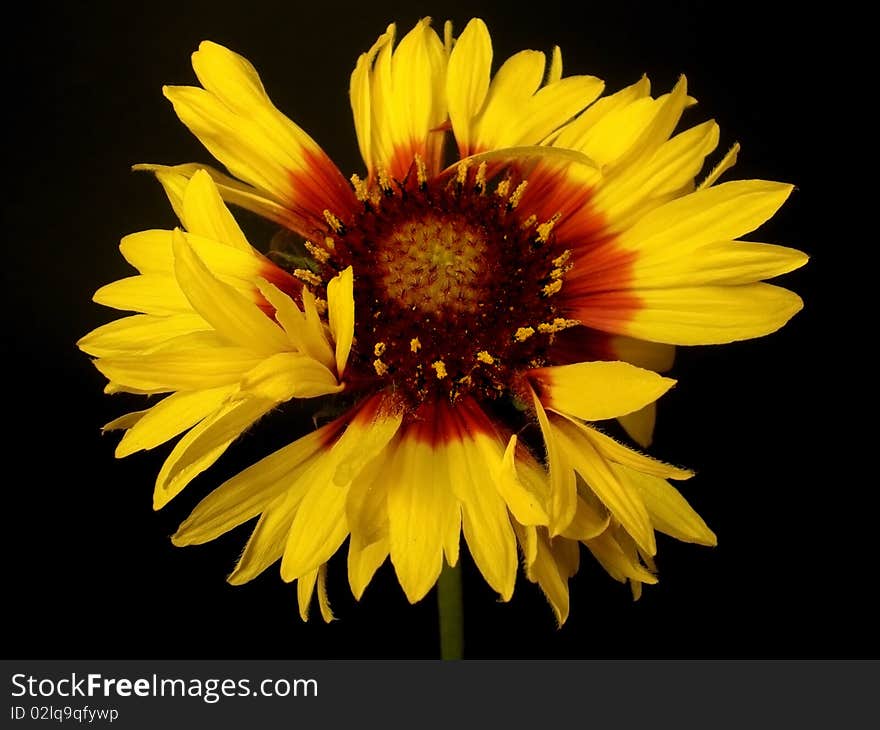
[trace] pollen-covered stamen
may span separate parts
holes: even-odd
[[[369,190],[367,184],[357,174],[353,174],[350,179],[357,200],[363,203],[367,203],[369,200]]]
[[[507,205],[509,210],[515,209],[519,204],[525,192],[528,182],[527,180],[522,180],[517,186],[513,193],[509,197]]]
[[[474,191],[481,193],[485,190],[486,186],[487,163],[483,160],[478,166],[474,182]]]
[[[521,223],[521,228],[525,229],[529,229],[535,227],[537,220],[537,216],[534,214],[532,214]]]
[[[293,270],[292,274],[301,281],[312,286],[320,286],[323,282],[321,277],[311,271],[304,269],[298,269]]]
[[[581,324],[580,320],[561,318],[555,318],[552,322],[542,323],[538,325],[538,331],[545,334],[555,334],[569,328],[577,326]]]
[[[457,172],[456,179],[457,185],[461,188],[465,185],[467,178],[470,165],[470,161],[465,158],[457,167]]]
[[[314,259],[320,263],[325,263],[329,260],[330,256],[329,252],[324,249],[319,247],[310,241],[306,240],[304,244],[307,250]]]
[[[537,235],[535,240],[539,243],[546,243],[549,239],[554,226],[561,218],[561,213],[558,212],[549,219],[543,223],[537,226],[536,231]]]
[[[424,190],[427,184],[427,172],[425,163],[421,155],[417,154],[415,156],[415,162],[417,177],[417,183],[420,190]]]
[[[345,231],[345,227],[338,217],[328,210],[326,208],[323,212],[324,219],[333,231],[338,234],[343,235]]]
[[[394,192],[391,179],[387,171],[383,166],[377,169],[377,179],[378,185],[384,195],[388,196],[392,196]]]

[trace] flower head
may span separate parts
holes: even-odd
[[[675,382],[658,374],[671,367],[675,345],[724,343],[773,333],[802,307],[797,295],[762,281],[798,268],[807,258],[795,249],[737,240],[769,219],[788,197],[792,186],[756,180],[716,183],[736,159],[736,146],[699,183],[695,182],[720,135],[712,120],[675,134],[683,110],[693,103],[683,77],[670,93],[652,98],[647,78],[609,96],[593,76],[562,76],[561,53],[518,52],[491,75],[492,45],[484,22],[473,19],[456,40],[448,23],[443,41],[424,19],[396,44],[393,24],[359,60],[350,79],[350,99],[366,174],[346,179],[316,142],[274,107],[250,63],[213,42],[201,44],[192,61],[201,86],[164,89],[180,118],[234,177],[197,164],[143,167],[155,171],[181,221],[182,230],[141,232],[122,240],[122,253],[141,273],[98,290],[96,302],[138,313],[99,328],[79,342],[109,381],[108,390],[171,394],[146,411],[128,414],[107,427],[127,429],[116,455],[152,448],[184,432],[157,477],[155,505],[163,506],[266,412],[293,398],[345,397],[346,412],[231,478],[203,500],[172,538],[177,545],[199,544],[260,516],[230,582],[248,581],[279,560],[282,579],[297,582],[301,614],[306,617],[316,585],[321,613],[330,620],[324,579],[327,563],[347,540],[349,585],[357,598],[389,555],[405,595],[415,603],[432,588],[444,563],[458,562],[461,536],[483,576],[504,601],[512,597],[520,554],[527,578],[542,587],[561,623],[568,617],[568,580],[577,570],[582,544],[616,580],[630,583],[637,598],[644,583],[654,583],[655,532],[710,546],[716,537],[668,480],[687,480],[693,473],[646,457],[605,432],[619,426],[642,447],[650,443],[656,402]],[[250,246],[222,200],[255,212],[302,237],[306,258],[265,257]],[[444,159],[450,138],[458,149],[458,160]]]

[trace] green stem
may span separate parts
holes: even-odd
[[[450,567],[444,560],[443,568],[437,584],[441,654],[441,660],[458,660],[463,658],[463,615],[462,584],[460,562],[454,567]]]

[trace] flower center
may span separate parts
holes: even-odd
[[[475,312],[488,293],[486,271],[488,243],[486,239],[486,230],[470,221],[467,216],[453,211],[443,212],[415,205],[411,218],[393,224],[384,239],[378,243],[376,261],[382,285],[388,298],[411,310],[417,310],[426,315]]]
[[[518,370],[547,364],[547,350],[557,332],[578,323],[559,316],[555,298],[568,267],[568,252],[558,250],[552,235],[553,222],[542,222],[517,207],[526,183],[512,174],[497,174],[493,191],[487,188],[485,164],[476,170],[460,167],[457,175],[399,183],[394,187],[380,176],[379,184],[372,191],[355,178],[355,186],[365,210],[344,224],[328,211],[326,216],[331,229],[320,254],[329,263],[328,275],[351,264],[354,272],[355,338],[346,378],[353,385],[375,386],[377,380],[392,387],[414,407],[430,398],[445,397],[452,402],[466,392],[491,400],[508,392]]]

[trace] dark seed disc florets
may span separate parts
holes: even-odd
[[[331,225],[333,237],[330,264],[334,271],[352,265],[354,273],[355,337],[348,371],[355,380],[391,384],[412,406],[437,396],[453,400],[466,393],[492,400],[507,392],[518,370],[547,364],[546,351],[555,332],[577,323],[560,318],[552,296],[560,289],[568,255],[557,248],[551,232],[555,220],[543,221],[515,209],[526,183],[513,184],[508,176],[488,191],[484,165],[474,172],[459,168],[459,175],[381,187],[381,194],[364,195],[364,211],[343,226]]]

